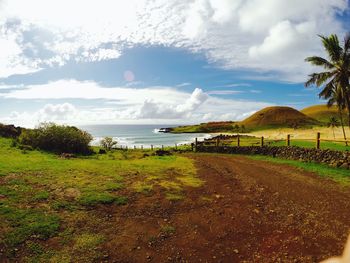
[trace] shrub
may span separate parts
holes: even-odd
[[[42,123],[38,128],[30,130],[24,130],[19,138],[19,143],[23,145],[29,145],[36,148],[57,153],[66,153],[89,154],[93,153],[89,145],[93,137],[88,133],[77,128],[73,126],[58,125],[53,123]]]
[[[103,138],[100,142],[100,145],[106,150],[108,151],[112,149],[116,144],[117,146],[117,141],[114,141],[112,137],[107,137]]]
[[[0,137],[15,138],[16,138],[21,135],[22,128],[18,127],[16,127],[13,125],[5,125],[0,123]]]

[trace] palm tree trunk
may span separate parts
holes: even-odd
[[[333,134],[334,140],[335,138],[334,126],[332,128]]]
[[[341,124],[344,138],[345,142],[345,145],[348,146],[346,135],[344,126],[343,115],[341,108],[338,106],[338,110]]]
[[[345,96],[346,108],[348,112],[348,127],[350,131],[350,91],[349,91],[347,92],[346,92]]]

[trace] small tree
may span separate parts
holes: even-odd
[[[118,142],[112,139],[114,138],[111,137],[107,137],[103,138],[100,142],[101,147],[102,147],[107,150],[109,151],[110,150],[116,145],[117,145]]]
[[[239,125],[237,124],[234,125],[234,130],[235,132],[239,132]]]
[[[333,116],[331,117],[330,118],[328,123],[328,127],[331,127],[332,128],[333,134],[334,139],[335,139],[335,135],[334,128],[337,128],[339,126],[339,122],[337,118]]]

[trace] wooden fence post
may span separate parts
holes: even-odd
[[[290,146],[290,134],[288,134],[286,140],[286,146]]]
[[[262,135],[261,140],[261,147],[265,146],[264,145],[264,137]]]
[[[143,150],[143,145],[141,145],[141,150]]]
[[[237,138],[237,145],[239,148],[240,144],[240,135],[238,133]]]
[[[195,152],[197,152],[198,142],[197,136],[195,139]]]
[[[153,145],[151,145],[151,151],[153,151]]]
[[[317,132],[316,137],[316,149],[320,149],[320,132]]]
[[[194,143],[191,143],[191,151],[195,150],[194,149]]]
[[[175,148],[177,151],[177,144],[175,142]]]
[[[162,152],[164,149],[164,145],[161,146]]]
[[[136,145],[134,145],[134,150],[136,150]]]

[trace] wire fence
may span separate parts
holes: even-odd
[[[292,146],[292,144],[299,146],[303,146],[302,144],[307,143],[309,148],[311,146],[317,149],[321,149],[322,142],[333,143],[344,143],[344,147],[350,145],[350,140],[345,140],[333,139],[335,140],[327,139],[322,139],[319,132],[315,135],[314,139],[310,138],[295,138],[290,134],[286,135],[285,139],[267,139],[263,136],[259,137],[248,136],[244,135],[219,135],[213,138],[208,139],[204,141],[200,142],[196,139],[193,146],[195,150],[199,147],[209,147],[232,146],[238,146],[236,147],[245,146]]]

